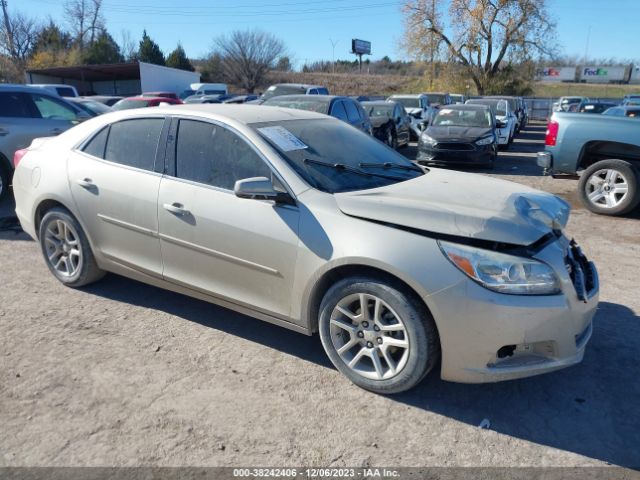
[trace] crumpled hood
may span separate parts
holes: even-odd
[[[418,113],[422,113],[422,109],[420,108],[409,108],[405,107],[406,112],[410,115],[412,115]]]
[[[373,128],[378,128],[388,123],[389,123],[390,119],[389,117],[383,116],[371,116],[370,119],[371,125],[372,123]]]
[[[485,127],[474,127],[452,126],[428,126],[426,133],[437,141],[442,142],[453,142],[457,141],[470,142],[482,137],[492,134],[492,129]]]
[[[381,188],[334,194],[339,208],[346,215],[442,234],[526,246],[536,241],[553,230],[560,230],[566,226],[570,209],[568,203],[556,196],[515,183],[480,175],[433,168],[422,177]]]

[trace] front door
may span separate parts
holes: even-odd
[[[173,158],[171,174],[161,180],[158,204],[159,230],[164,266],[164,276],[167,280],[196,289],[240,305],[249,306],[270,314],[288,316],[290,310],[292,282],[297,256],[299,212],[296,206],[278,205],[271,201],[237,198],[232,191],[236,180],[252,177],[269,177],[273,174],[266,162],[243,137],[225,126],[200,120],[176,119],[176,130],[171,137],[176,140],[168,145],[168,157]]]
[[[157,199],[163,167],[164,145],[161,139],[164,122],[164,118],[140,118],[117,122],[104,128],[79,150],[73,151],[68,158],[69,183],[80,219],[92,239],[93,247],[110,260],[152,275],[162,276],[162,262],[158,234]]]

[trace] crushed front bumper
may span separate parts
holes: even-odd
[[[585,261],[580,263],[590,270],[584,273],[583,280],[588,277],[588,283],[581,284],[569,271],[567,265],[571,247],[564,237],[561,241],[555,242],[537,254],[536,258],[550,265],[561,279],[561,294],[540,296],[510,295],[493,292],[468,279],[430,297],[432,309],[440,334],[442,349],[442,379],[467,383],[493,382],[531,376],[552,371],[579,363],[583,358],[586,346],[592,334],[592,321],[597,308],[599,292],[598,276],[593,263]]]

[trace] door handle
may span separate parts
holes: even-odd
[[[86,189],[96,188],[93,182],[90,178],[83,178],[85,179],[80,179],[76,180],[76,183],[80,186]]]
[[[178,215],[182,216],[186,215],[190,213],[182,204],[175,202],[171,204],[167,203],[163,204],[163,208],[172,213]]]
[[[10,132],[4,128],[0,127],[0,136],[5,136],[9,134]]]

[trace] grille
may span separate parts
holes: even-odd
[[[443,143],[437,143],[435,147],[438,149],[447,150],[465,151],[469,151],[474,149],[472,145],[467,143],[461,143],[445,142]]]
[[[565,262],[566,266],[579,299],[586,303],[589,296],[596,286],[596,273],[594,264],[588,260],[573,238],[570,243]]]

